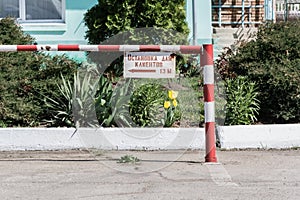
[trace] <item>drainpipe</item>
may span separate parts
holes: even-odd
[[[285,6],[284,19],[285,22],[287,22],[288,18],[288,4],[287,0],[284,1]]]
[[[192,16],[193,20],[192,18],[193,22],[193,45],[197,45],[197,30],[196,15],[196,5],[195,0],[192,0]]]
[[[242,0],[242,27],[244,30],[245,16],[245,0]]]
[[[272,0],[272,17],[274,24],[276,21],[276,0]]]

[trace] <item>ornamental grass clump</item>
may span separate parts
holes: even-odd
[[[256,83],[248,80],[246,77],[239,76],[234,79],[226,79],[226,91],[227,99],[226,112],[226,116],[225,125],[247,125],[252,124],[257,121],[257,117],[259,113],[260,106],[260,102],[257,98],[258,94],[258,89]]]

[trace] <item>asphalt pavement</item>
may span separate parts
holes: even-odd
[[[71,151],[18,151],[0,152],[0,199],[44,199],[73,199],[101,200],[110,199],[114,200],[139,199],[173,199],[177,200],[224,199],[270,199],[274,200],[285,199],[300,200],[300,150],[267,150],[217,151],[218,163],[204,163],[204,151],[117,151],[85,150],[73,150]]]

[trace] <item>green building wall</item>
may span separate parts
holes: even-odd
[[[193,4],[193,0],[186,0],[186,5],[187,21],[189,25],[190,30],[190,34],[189,39],[190,39],[190,43],[193,44],[194,38],[193,36],[195,36],[195,41],[197,45],[207,44],[211,44],[212,42],[212,36],[211,15],[211,0],[194,0],[195,9],[194,10]],[[193,12],[195,16],[195,22],[193,22]],[[193,32],[194,28],[195,25],[195,33]]]
[[[87,44],[87,41],[85,39],[85,33],[86,29],[83,18],[87,10],[96,4],[97,4],[97,0],[66,0],[66,4],[65,23],[56,23],[48,24],[34,23],[22,24],[23,30],[35,38],[38,44]],[[211,14],[211,0],[195,0],[195,22],[193,22],[193,0],[186,0],[186,5],[187,21],[189,25],[190,31],[191,29],[189,38],[191,43],[194,41],[193,36],[196,35],[196,43],[200,45],[203,44],[210,44],[212,41]],[[86,57],[84,52],[60,52],[65,53],[71,57],[80,61],[84,61]],[[194,24],[196,24],[196,31],[197,32],[193,33],[194,28]]]

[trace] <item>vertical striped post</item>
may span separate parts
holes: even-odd
[[[202,52],[200,57],[201,65],[204,69],[204,92],[205,114],[205,131],[206,149],[206,153],[205,162],[217,162],[216,153],[216,147],[215,124],[215,116],[214,83],[214,73],[213,50],[213,45],[211,44],[204,44],[202,50],[204,52]]]

